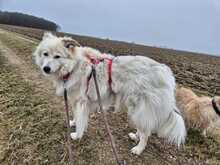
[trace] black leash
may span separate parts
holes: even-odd
[[[213,108],[218,116],[220,117],[220,111],[217,106],[215,101],[213,97],[212,102],[212,104]]]
[[[71,142],[70,136],[71,130],[69,120],[70,122],[69,117],[70,119],[69,114],[69,107],[68,103],[67,90],[65,86],[66,80],[64,80],[64,100],[65,108],[66,116],[67,132],[67,145],[68,151],[69,161],[69,165],[74,165],[73,153],[72,150],[70,140]]]
[[[111,145],[115,159],[117,164],[120,165],[126,165],[126,162],[124,161],[120,161],[117,149],[116,150],[116,145],[112,134],[110,128],[109,124],[108,123],[106,111],[103,110],[103,109],[100,93],[97,81],[96,74],[95,66],[93,64],[92,66],[92,74],[94,79],[96,91],[97,93],[98,101],[100,108],[100,110],[102,113],[105,125],[105,127],[108,133],[110,139]]]

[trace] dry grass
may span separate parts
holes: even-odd
[[[6,63],[1,63],[4,61],[1,56],[0,79],[0,101],[1,107],[0,111],[2,115],[0,127],[4,130],[4,139],[6,142],[3,148],[1,148],[2,152],[0,163],[5,164],[20,164],[29,163],[38,164],[49,161],[49,162],[54,163],[58,162],[65,158],[64,151],[64,131],[63,118],[61,114],[57,111],[53,111],[52,107],[47,99],[41,97],[41,93],[36,93],[34,85],[28,83],[22,79],[19,75],[14,72],[15,68],[14,68]]]
[[[43,84],[36,85],[30,81],[24,80],[21,74],[18,66],[11,66],[3,57],[0,53],[0,126],[1,134],[0,147],[2,148],[0,154],[0,164],[67,164],[65,145],[65,133],[66,129],[64,125],[64,116],[61,112],[58,105],[62,105],[62,102],[54,102],[54,99],[49,94],[45,93]],[[109,118],[119,151],[121,156],[126,159],[127,164],[211,164],[220,164],[220,144],[219,137],[211,136],[204,138],[197,130],[191,130],[188,134],[187,142],[184,148],[178,150],[174,147],[165,143],[164,141],[153,136],[149,140],[148,146],[141,156],[134,156],[130,154],[129,149],[136,144],[128,139],[127,134],[132,130],[127,123],[127,115],[122,113],[117,115],[109,114]],[[81,141],[76,141],[72,142],[76,164],[114,164],[114,160],[112,156],[110,145],[108,143],[106,131],[103,126],[103,122],[99,113],[91,116],[90,126],[87,132]],[[35,46],[35,44],[25,41],[13,34],[0,34],[1,41],[17,54],[20,58],[26,61],[26,65],[31,68],[30,72],[34,72],[36,69],[32,63],[31,53]],[[185,60],[183,64],[179,63],[171,63],[174,61],[178,62],[178,57],[172,59],[169,65],[174,68],[183,65],[187,69],[190,63],[195,69],[190,70],[190,73],[197,72],[196,65],[202,73],[195,73],[202,77],[208,73],[207,69],[200,66],[208,61],[193,63]],[[192,86],[198,91],[212,95],[212,89],[219,86],[215,82],[215,86],[201,90],[200,87]],[[195,81],[194,78],[187,80],[178,78],[178,81],[186,85],[188,81],[193,81],[188,84],[199,84],[202,80]],[[178,70],[176,68],[175,72],[188,78],[186,70]],[[169,61],[169,56],[160,55],[160,57],[154,56],[154,58],[160,58],[165,61]],[[215,63],[210,62],[208,69],[214,70],[213,67]],[[202,84],[210,81],[205,80]],[[40,81],[39,78],[34,81]]]

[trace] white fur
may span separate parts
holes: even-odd
[[[60,62],[58,68],[65,68],[72,73],[66,84],[70,99],[73,107],[76,127],[76,132],[72,133],[71,136],[74,140],[82,137],[88,123],[89,113],[99,110],[98,109],[97,97],[93,79],[90,80],[89,88],[87,93],[85,92],[87,87],[87,78],[91,72],[91,65],[85,56],[91,56],[98,59],[104,56],[113,59],[112,70],[112,94],[108,82],[108,76],[107,63],[106,61],[99,63],[96,67],[97,77],[104,106],[109,107],[115,104],[116,111],[123,109],[127,110],[129,118],[137,129],[137,133],[135,134],[130,133],[129,136],[134,140],[139,138],[139,142],[131,151],[132,153],[140,155],[145,148],[149,136],[153,133],[157,133],[159,137],[165,138],[170,142],[177,144],[179,146],[185,141],[186,131],[183,119],[179,114],[175,112],[176,104],[174,90],[175,92],[175,80],[172,72],[170,68],[149,58],[141,56],[121,56],[115,57],[111,55],[104,55],[94,49],[86,47],[75,47],[70,59],[64,62]],[[71,52],[66,50],[61,43],[62,39],[49,35],[49,37],[45,37],[38,47],[35,53],[36,63],[42,68],[44,64],[47,60],[38,53],[44,50],[49,51],[52,55],[58,51],[65,57]],[[56,90],[58,95],[62,95],[63,91],[63,83],[57,76],[56,71],[50,75],[56,84]],[[52,65],[57,62],[52,62],[51,67]]]

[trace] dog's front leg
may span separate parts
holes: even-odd
[[[76,132],[71,133],[70,137],[74,140],[82,138],[84,132],[87,128],[88,125],[89,111],[87,104],[85,101],[80,101],[76,103],[76,110],[74,111],[74,115],[76,127]]]
[[[122,98],[121,94],[117,94],[115,97],[115,103],[114,108],[114,112],[119,112],[121,108],[121,98]]]
[[[72,127],[76,125],[75,114],[74,116],[75,112],[77,103],[77,101],[70,102],[73,104],[71,104],[71,108],[73,116],[72,120],[69,121],[70,125],[70,127]]]

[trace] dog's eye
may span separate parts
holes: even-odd
[[[44,56],[48,56],[48,53],[46,52],[43,53]]]
[[[59,59],[60,57],[61,56],[58,55],[54,56],[54,59]]]

